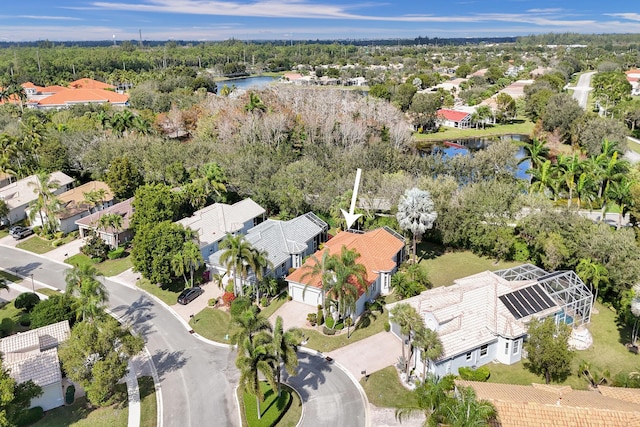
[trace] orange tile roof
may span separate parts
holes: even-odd
[[[485,383],[456,380],[456,384],[460,386],[468,386],[474,389],[479,399],[487,400],[495,405],[500,420],[491,424],[496,427],[606,427],[619,427],[640,426],[640,408],[626,401],[606,395],[601,391],[588,391],[574,390],[568,386],[556,386],[535,384],[531,386],[504,384]],[[629,389],[619,389],[623,393]]]
[[[84,89],[115,89],[115,86],[95,80],[87,78],[82,78],[69,83],[69,88]]]
[[[324,249],[317,251],[314,255],[316,259],[320,260],[324,251],[328,250],[330,255],[339,254],[344,246],[351,250],[355,249],[361,256],[355,261],[366,266],[366,278],[369,283],[373,283],[377,278],[380,271],[389,271],[396,267],[395,255],[404,247],[405,243],[383,228],[379,228],[362,234],[343,231],[324,244]],[[318,288],[322,288],[321,279],[318,275],[303,277],[315,263],[314,257],[309,257],[301,268],[297,269],[286,278],[286,280]],[[364,289],[360,289],[360,294],[364,293]]]
[[[37,104],[41,106],[49,106],[64,105],[80,103],[101,102],[118,103],[123,104],[128,101],[128,95],[100,89],[66,89],[38,101]]]

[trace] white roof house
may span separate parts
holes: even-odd
[[[36,175],[32,175],[24,178],[0,188],[0,199],[4,200],[10,209],[9,218],[12,223],[26,218],[26,209],[31,202],[35,200],[37,196],[34,192],[35,185],[38,185],[38,179]],[[62,194],[69,189],[75,180],[62,172],[57,171],[50,174],[50,182],[56,182],[59,187],[51,192],[56,195]]]
[[[64,321],[7,337],[0,340],[0,351],[2,355],[4,367],[9,371],[9,375],[19,384],[30,380],[42,388],[43,394],[31,401],[31,407],[40,406],[45,410],[53,409],[64,404],[61,372],[57,349],[59,345],[70,337],[70,329],[68,321]]]
[[[195,212],[192,216],[176,221],[180,224],[196,232],[200,243],[200,248],[203,256],[206,260],[210,254],[218,250],[218,243],[228,234],[245,234],[248,230],[263,221],[266,210],[251,199],[247,198],[232,205],[221,203],[215,203]]]

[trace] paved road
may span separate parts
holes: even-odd
[[[577,100],[581,107],[586,110],[588,98],[588,94],[592,89],[590,86],[592,76],[596,73],[594,72],[588,72],[590,73],[585,73],[580,76],[576,86],[574,87],[570,87],[567,89],[573,89],[573,98]]]
[[[239,426],[239,417],[234,394],[238,376],[235,366],[235,351],[205,343],[189,334],[183,324],[168,310],[140,291],[106,279],[105,283],[109,291],[110,307],[114,314],[131,323],[136,331],[143,335],[160,378],[164,426]],[[300,353],[300,374],[287,380],[301,394],[304,405],[304,415],[303,426],[366,426],[366,399],[349,376],[335,365],[316,355]],[[63,264],[8,247],[0,246],[0,266],[20,273],[27,276],[32,274],[35,280],[61,289],[65,288]]]
[[[109,289],[110,307],[114,313],[132,324],[135,330],[143,335],[160,379],[163,408],[163,423],[165,427],[218,425],[231,426],[239,425],[237,406],[233,396],[237,378],[237,372],[234,364],[235,354],[232,350],[209,345],[198,340],[189,334],[183,325],[167,310],[138,290],[108,280],[104,281]],[[0,266],[27,275],[33,274],[34,280],[64,289],[64,265],[30,254],[0,246]]]

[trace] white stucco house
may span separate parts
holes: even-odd
[[[8,218],[11,223],[17,222],[27,218],[29,204],[35,200],[37,196],[34,190],[39,183],[37,175],[30,176],[13,182],[0,188],[0,199],[4,200],[9,208],[9,213]],[[70,189],[75,180],[62,172],[57,171],[50,174],[50,183],[55,183],[58,187],[51,192],[55,195],[59,195]]]
[[[443,355],[428,366],[427,371],[439,376],[457,374],[460,367],[478,367],[494,361],[508,365],[520,361],[523,356],[523,341],[527,334],[528,323],[532,320],[554,316],[557,322],[565,322],[577,328],[589,323],[593,296],[590,290],[573,271],[566,271],[549,273],[533,265],[527,264],[513,268],[494,272],[487,271],[454,281],[453,285],[427,290],[419,295],[387,306],[389,310],[398,304],[405,303],[414,307],[423,319],[426,327],[437,332],[443,345]],[[417,349],[410,362],[417,372],[422,372],[423,366]],[[398,325],[390,318],[391,330],[399,339],[403,339]]]
[[[325,243],[323,248],[315,253],[313,257],[308,258],[303,265],[286,277],[288,284],[288,291],[293,300],[313,306],[324,304],[325,296],[322,290],[321,278],[309,273],[317,261],[321,259],[324,251],[328,251],[331,255],[340,253],[343,247],[357,251],[360,255],[356,262],[362,264],[366,267],[367,290],[361,289],[356,305],[356,312],[351,314],[357,318],[364,310],[365,302],[372,299],[381,294],[390,293],[391,277],[397,270],[405,256],[405,241],[403,237],[387,227],[384,227],[362,233],[350,230],[341,232]]]
[[[248,230],[245,237],[254,249],[266,252],[268,260],[273,267],[264,273],[264,277],[269,276],[276,278],[281,278],[287,275],[290,268],[299,268],[306,257],[314,253],[327,238],[328,225],[314,214],[310,212],[287,221],[269,219]],[[226,268],[221,264],[220,260],[223,250],[218,250],[208,258],[208,264],[214,272],[221,275],[226,272]],[[251,272],[247,280],[251,281],[256,278]]]
[[[177,223],[196,232],[199,241],[200,251],[205,261],[219,249],[219,244],[227,234],[245,234],[252,228],[265,220],[265,209],[249,198],[243,200],[230,205],[223,203],[215,203],[197,211],[191,216],[177,221]]]
[[[59,345],[70,337],[70,329],[68,321],[57,323],[7,337],[0,340],[0,350],[3,360],[3,366],[9,371],[9,375],[18,383],[22,383],[31,380],[42,388],[43,395],[32,399],[30,407],[41,406],[45,411],[64,405],[64,393],[59,359],[57,349]]]

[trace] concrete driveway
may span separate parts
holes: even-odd
[[[316,313],[318,308],[296,301],[287,301],[275,312],[269,317],[270,323],[275,324],[276,317],[280,316],[283,320],[283,324],[285,329],[293,327],[304,328],[313,328],[308,326],[306,320],[308,313]]]
[[[402,354],[402,349],[401,342],[395,335],[390,332],[381,332],[377,334],[331,352],[325,353],[325,355],[330,357],[344,367],[358,380],[365,376],[361,373],[365,370],[367,375],[389,366],[395,365]]]

